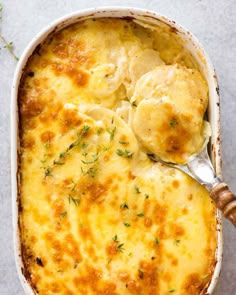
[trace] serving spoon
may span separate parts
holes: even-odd
[[[226,183],[222,182],[216,175],[213,167],[210,160],[207,149],[207,144],[204,144],[204,148],[196,155],[191,157],[187,163],[183,165],[178,164],[164,161],[156,155],[152,154],[148,154],[152,160],[160,162],[167,165],[178,169],[184,172],[190,176],[202,185],[204,185],[208,190],[211,198],[215,201],[217,208],[221,210],[226,218],[236,227],[236,197],[229,189]]]

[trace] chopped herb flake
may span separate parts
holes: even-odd
[[[143,217],[145,215],[142,213],[138,213],[137,216],[139,217]]]
[[[42,167],[40,168],[44,169],[44,178],[47,179],[45,178],[51,176],[52,178],[53,175],[50,167],[46,166],[48,167]]]
[[[124,222],[123,224],[127,227],[128,227],[132,226],[128,223]]]
[[[181,240],[178,239],[174,241],[174,244],[177,246],[180,244]]]
[[[74,191],[76,187],[77,183],[75,182],[71,179],[71,185],[73,185],[71,189],[71,191]]]
[[[65,163],[59,160],[54,160],[53,163],[55,165],[64,165]]]
[[[117,247],[117,251],[122,253],[124,250],[123,246],[124,244],[119,242],[117,234],[111,239],[118,244]]]
[[[118,242],[118,238],[117,233],[112,239],[113,241]]]
[[[135,185],[135,190],[137,194],[140,194],[141,193],[140,189],[136,186]]]
[[[117,246],[117,250],[121,253],[125,250],[123,247],[124,244],[122,243]]]
[[[137,107],[136,101],[133,101],[132,104],[132,106]]]
[[[45,148],[49,149],[47,148],[49,148],[51,144],[50,141],[47,141],[45,145],[44,144]]]
[[[178,126],[178,122],[174,119],[172,119],[172,122],[171,120],[169,124],[171,128],[175,128],[176,126],[177,124]]]
[[[129,207],[127,203],[125,202],[121,204],[120,207],[122,209],[129,209]]]
[[[129,144],[128,143],[128,142],[120,140],[119,143],[123,145]]]
[[[158,245],[159,245],[160,242],[159,239],[155,237],[155,244]]]
[[[117,149],[116,154],[117,152],[117,155],[127,158],[132,158],[133,153],[129,152],[130,151],[124,150],[124,151],[120,149]]]
[[[144,274],[142,270],[140,269],[138,269],[139,277],[141,279],[145,278],[144,277]]]
[[[63,218],[66,217],[67,213],[66,211],[64,212],[62,212],[61,215]]]
[[[113,140],[116,130],[116,126],[112,129],[108,128],[106,129],[107,131],[110,135],[110,140]]]
[[[70,203],[74,203],[74,204],[76,207],[79,206],[80,202],[80,200],[75,198],[71,195],[69,195],[68,199],[70,205]]]
[[[87,148],[89,144],[87,142],[83,142],[81,145],[82,150],[83,149]]]

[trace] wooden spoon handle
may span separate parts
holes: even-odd
[[[236,227],[236,197],[229,189],[226,183],[221,183],[217,185],[210,191],[210,197],[215,201],[216,205],[223,213],[226,218],[232,222],[235,227]]]

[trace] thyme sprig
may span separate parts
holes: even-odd
[[[0,38],[2,41],[4,45],[3,48],[5,48],[13,57],[17,62],[19,59],[14,52],[14,43],[12,42],[8,42],[5,37],[1,34],[0,33]],[[3,10],[3,6],[0,2],[0,12],[1,14]],[[2,19],[2,16],[0,16],[0,19]]]
[[[52,170],[55,166],[59,165],[64,165],[65,163],[65,158],[70,155],[70,151],[75,147],[80,145],[82,140],[84,137],[88,132],[90,128],[90,126],[88,125],[84,125],[81,131],[77,136],[78,139],[70,144],[66,149],[66,150],[60,153],[57,159],[54,160],[52,165],[43,167],[45,176],[43,177],[45,178],[49,176],[53,176],[52,174]]]

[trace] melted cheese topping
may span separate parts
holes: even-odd
[[[207,103],[205,83],[196,69],[187,70],[184,66],[194,65],[190,56],[177,41],[174,33],[147,28],[130,21],[115,19],[100,19],[81,22],[49,37],[35,52],[29,61],[20,87],[19,100],[21,120],[21,137],[20,228],[25,275],[36,292],[43,295],[64,294],[162,294],[197,295],[204,291],[210,282],[215,263],[216,231],[215,209],[206,190],[192,179],[178,170],[150,161],[142,145],[152,145],[156,141],[144,136],[149,125],[161,128],[162,120],[174,113],[185,125],[186,112],[191,114],[193,119],[189,139],[201,128],[203,114]],[[193,111],[190,105],[181,105],[182,101],[177,101],[151,96],[144,100],[138,90],[140,83],[155,71],[161,71],[165,63],[172,64],[177,62],[183,66],[174,66],[174,70],[186,73],[176,83],[187,84],[188,72],[199,77],[198,83],[193,79],[194,91],[204,93],[203,107]],[[148,112],[152,112],[151,121],[144,122]],[[155,79],[155,90],[160,82]],[[198,127],[193,127],[194,122],[200,122]],[[188,102],[187,93],[183,95]],[[169,42],[173,34],[173,43]]]

